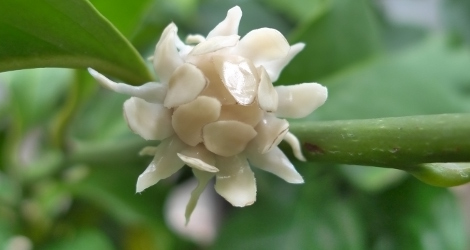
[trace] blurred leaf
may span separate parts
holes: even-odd
[[[17,182],[13,180],[8,176],[1,172],[0,173],[0,204],[3,205],[13,206],[17,204],[17,203],[21,198],[21,191],[20,187]]]
[[[433,37],[424,43],[396,55],[381,58],[370,63],[336,76],[324,81],[328,86],[329,95],[327,103],[312,114],[311,118],[325,120],[379,118],[393,116],[401,116],[448,113],[458,113],[470,111],[470,70],[470,57],[467,49],[462,48],[454,49],[447,46],[444,39]]]
[[[326,13],[318,18],[314,17],[309,22],[305,22],[294,34],[290,39],[291,43],[300,42],[306,43],[305,49],[295,57],[288,67],[284,70],[278,83],[281,84],[286,83],[290,84],[309,81],[317,81],[347,68],[355,66],[360,62],[367,60],[377,54],[381,50],[380,39],[375,18],[367,0],[333,0],[331,7]]]
[[[0,71],[4,71],[40,67],[66,67],[79,68],[92,67],[103,73],[111,75],[133,84],[139,84],[152,80],[143,60],[125,38],[85,0],[41,0],[37,1],[19,0],[5,0],[0,2],[0,37],[2,37],[2,43],[0,47]]]
[[[233,212],[225,223],[222,229],[213,249],[365,249],[365,240],[362,226],[359,221],[353,204],[348,198],[341,198],[336,195],[330,183],[319,179],[307,183],[298,188],[301,192],[291,190],[296,188],[285,184],[271,185],[272,189],[259,188],[258,199],[254,205]],[[258,179],[263,179],[268,176],[261,176],[257,173]],[[267,201],[269,196],[271,200]]]
[[[470,45],[470,29],[468,28],[470,24],[470,2],[467,0],[444,0],[442,2],[443,8],[441,9],[443,13],[444,19],[448,29],[453,32],[461,39],[465,41]]]
[[[65,249],[72,250],[81,250],[96,249],[105,250],[109,249],[110,250],[115,249],[110,240],[104,233],[96,229],[87,228],[89,229],[81,229],[69,236],[59,240],[49,245],[46,249],[57,250],[61,250]]]
[[[279,11],[286,14],[289,18],[300,23],[304,21],[313,20],[325,14],[335,0],[311,0],[307,1],[303,0],[293,0],[289,1],[279,0],[265,0],[266,3],[274,8]]]
[[[382,194],[376,207],[380,213],[379,217],[369,221],[374,234],[380,233],[382,235],[376,235],[379,240],[376,244],[376,249],[463,249],[468,249],[466,246],[466,233],[461,211],[458,209],[458,205],[452,194],[446,189],[432,187],[422,184],[411,179],[406,184]]]
[[[61,95],[67,87],[71,74],[71,70],[57,69],[32,69],[26,70],[1,73],[0,76],[5,83],[6,81],[10,94],[10,107],[15,119],[25,130],[37,125],[49,117],[61,99]]]
[[[348,165],[341,165],[340,168],[341,172],[343,172],[346,178],[355,186],[365,191],[370,192],[375,192],[380,191],[392,185],[396,185],[402,181],[408,174],[404,171],[394,169],[374,168],[362,166]]]
[[[134,45],[142,54],[149,55],[153,54],[153,51],[158,40],[164,28],[173,21],[179,27],[180,33],[183,27],[198,20],[198,16],[195,17],[198,5],[198,0],[154,0],[151,5],[149,5],[147,10],[141,17],[141,21],[139,26],[134,33],[131,40]],[[180,38],[183,34],[179,34]]]

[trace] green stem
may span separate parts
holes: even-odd
[[[470,162],[470,114],[445,114],[439,115],[418,116],[360,120],[346,120],[322,122],[307,122],[291,123],[290,129],[300,140],[305,155],[308,160],[314,162],[324,162],[396,168],[411,171],[416,164],[423,163],[448,162]]]

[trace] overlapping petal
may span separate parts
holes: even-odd
[[[187,146],[176,136],[171,137],[166,139],[161,142],[156,149],[154,158],[150,164],[147,168],[138,178],[136,188],[136,192],[141,192],[147,188],[157,183],[159,180],[164,179],[172,175],[185,165],[185,164],[176,154]]]
[[[195,56],[209,53],[217,51],[226,48],[235,46],[238,43],[240,36],[236,35],[232,35],[228,36],[218,36],[212,37],[202,42],[195,46],[193,50],[188,54],[191,56]]]
[[[304,181],[302,177],[296,170],[293,165],[281,150],[277,146],[267,153],[261,154],[255,151],[247,151],[248,160],[252,165],[259,168],[263,170],[274,174],[278,176],[286,181],[290,183],[303,183]]]
[[[260,78],[260,82],[258,88],[258,99],[259,107],[265,111],[268,112],[274,112],[277,110],[278,102],[278,95],[271,81],[267,72],[264,68],[265,67],[261,67],[259,68]]]
[[[256,183],[254,175],[246,159],[243,155],[236,155],[231,157],[217,157],[217,162],[216,164],[220,171],[216,176],[215,190],[219,194],[234,206],[238,207],[242,207],[253,204],[256,200]]]
[[[203,90],[207,84],[207,80],[204,75],[202,71],[192,64],[188,63],[184,63],[184,64],[177,68],[173,74],[169,81],[168,91],[166,96],[164,100],[164,106],[168,108],[176,107],[190,102],[194,100]]]
[[[136,97],[132,97],[124,102],[124,115],[129,126],[132,131],[147,140],[161,140],[171,136],[174,132],[171,122],[171,111],[167,109],[160,104],[156,103],[149,103],[142,99]]]
[[[205,96],[200,96],[191,102],[180,106],[174,111],[171,121],[174,129],[179,138],[187,144],[191,146],[195,146],[202,142],[202,128],[209,123],[215,121],[219,118],[221,103],[214,98]]]
[[[273,82],[277,81],[281,72],[286,65],[305,47],[305,43],[296,43],[290,47],[290,49],[288,53],[285,57],[276,60],[263,63],[263,65],[267,72],[272,82]]]
[[[214,173],[219,171],[215,166],[215,155],[206,149],[205,145],[200,144],[194,147],[189,147],[177,154],[179,158],[185,162],[189,166],[193,168],[198,169],[202,171],[210,172]]]
[[[172,23],[167,26],[163,32],[161,37],[156,46],[156,47],[153,59],[154,68],[162,83],[167,84],[171,76],[176,69],[184,63],[184,62],[179,53],[176,46],[177,39],[177,29],[176,24]]]
[[[264,63],[274,60],[282,59],[288,55],[290,47],[285,37],[278,31],[274,29],[268,28],[262,28],[253,30],[248,33],[242,38],[237,46],[236,52],[241,56],[251,59],[256,66],[262,65]]]
[[[89,73],[103,86],[118,93],[125,94],[143,99],[148,102],[155,103],[162,103],[166,96],[168,87],[165,85],[160,83],[152,82],[147,83],[140,86],[133,86],[122,83],[117,83],[105,77],[105,76],[90,68],[88,68]]]
[[[304,83],[300,84],[286,86],[279,86],[275,87],[279,97],[278,104],[278,108],[275,114],[280,117],[291,118],[302,118],[308,115],[320,106],[323,105],[327,98],[327,88],[317,83]]]
[[[256,68],[254,66],[250,61],[242,57],[234,55],[225,55],[223,56],[215,55],[212,59],[215,69],[223,83],[228,90],[238,103],[242,105],[248,105],[254,102],[257,92],[259,79]]]
[[[234,35],[238,34],[238,30],[240,19],[241,21],[242,13],[240,7],[236,6],[228,10],[226,18],[220,23],[212,30],[211,30],[207,36],[208,39],[213,37],[220,36],[225,36]]]
[[[214,175],[214,174],[209,172],[203,171],[196,169],[192,169],[194,175],[198,182],[196,188],[192,191],[190,199],[186,207],[185,213],[186,223],[187,225],[189,222],[190,217],[196,206],[199,198],[202,193],[210,180],[211,180]]]
[[[251,140],[255,137],[257,133],[254,128],[242,122],[229,120],[230,121],[218,121],[211,123],[207,124],[203,129],[203,140],[205,145],[208,150],[218,155],[227,157],[236,155],[240,153],[245,149],[247,144]]]
[[[272,114],[266,113],[263,118],[258,124],[255,128],[257,135],[250,143],[249,148],[263,154],[269,151],[277,146],[283,139],[289,128],[289,124],[287,120],[278,118]]]

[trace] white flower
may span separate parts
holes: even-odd
[[[160,79],[160,83],[152,82],[136,87],[114,82],[90,68],[90,73],[103,85],[117,92],[133,96],[124,103],[124,114],[130,129],[147,140],[162,140],[158,147],[147,147],[140,153],[154,155],[154,159],[137,180],[137,192],[141,192],[159,181],[172,175],[185,165],[191,167],[199,184],[193,192],[186,209],[187,220],[196,205],[199,196],[211,178],[215,177],[215,190],[234,206],[242,207],[253,204],[256,199],[256,185],[254,176],[249,164],[277,175],[290,183],[303,183],[303,179],[285,155],[277,146],[283,139],[291,145],[297,158],[304,161],[299,142],[296,137],[288,131],[289,125],[287,120],[279,118],[301,118],[307,116],[326,101],[328,89],[316,83],[305,83],[289,86],[273,87],[272,81],[276,81],[281,71],[295,55],[303,49],[304,44],[300,43],[290,46],[283,35],[275,29],[265,28],[253,30],[240,39],[238,35],[238,27],[242,14],[241,9],[237,6],[228,11],[227,17],[220,23],[205,37],[198,35],[189,35],[184,44],[177,35],[177,27],[172,23],[167,26],[156,46],[153,62],[155,70]]]

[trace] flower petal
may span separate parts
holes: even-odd
[[[176,24],[172,23],[167,26],[163,32],[161,37],[156,46],[154,55],[153,60],[155,70],[162,83],[167,84],[171,76],[176,69],[183,64],[183,60],[180,56],[176,46],[177,38],[177,29]]]
[[[242,207],[253,204],[256,200],[256,183],[254,175],[245,157],[240,155],[238,155],[231,157],[217,157],[217,167],[219,168],[220,172],[216,174],[216,178],[215,191],[218,193],[234,206],[238,207]]]
[[[206,39],[205,37],[199,34],[190,34],[186,37],[185,42],[188,44],[198,44],[205,41]]]
[[[292,147],[294,156],[301,161],[306,161],[306,159],[303,154],[301,148],[300,143],[297,137],[293,134],[289,132],[284,136],[284,140]]]
[[[281,72],[286,65],[305,47],[305,43],[298,43],[291,46],[287,56],[283,57],[283,58],[272,61],[267,62],[262,64],[266,70],[272,82],[274,82],[278,79]]]
[[[223,105],[222,107],[220,116],[218,120],[234,120],[242,122],[252,126],[256,126],[263,117],[263,112],[256,103],[246,106],[237,104],[229,105]]]
[[[147,102],[142,99],[136,97],[132,97],[124,102],[124,116],[131,130],[142,137],[147,140],[161,140],[170,136],[174,133],[171,121],[171,111],[160,104]]]
[[[228,10],[226,18],[221,22],[212,30],[211,30],[207,36],[207,39],[217,36],[223,36],[234,35],[238,34],[238,27],[242,16],[242,12],[239,6],[236,6]]]
[[[155,155],[157,151],[158,147],[152,146],[147,146],[145,147],[139,151],[139,155],[142,156],[155,156]]]
[[[138,178],[136,188],[136,192],[141,192],[147,188],[157,183],[159,180],[164,179],[170,176],[176,172],[186,164],[177,156],[177,152],[181,151],[186,146],[183,142],[179,140],[177,136],[173,136],[162,141],[158,146],[153,160],[147,168]]]
[[[242,38],[238,44],[236,49],[239,55],[251,59],[256,66],[258,66],[266,62],[274,60],[283,58],[287,56],[290,49],[289,44],[284,36],[278,31],[274,29],[268,28],[259,28],[251,31]]]
[[[200,96],[191,102],[180,106],[174,111],[172,118],[172,124],[175,131],[182,141],[191,146],[195,146],[201,142],[202,142],[202,128],[209,123],[217,120],[220,114],[221,106],[220,102],[215,98],[204,96]]]
[[[198,180],[198,184],[191,194],[191,197],[186,207],[185,215],[186,221],[186,225],[189,223],[190,217],[196,206],[199,198],[202,193],[210,180],[214,175],[215,174],[204,171],[202,171],[193,168],[193,173],[197,180]]]
[[[207,87],[202,91],[201,95],[213,97],[215,98],[224,105],[236,104],[237,103],[235,99],[229,91],[221,81],[219,74],[214,70],[214,65],[212,61],[212,55],[203,55],[196,57],[191,57],[187,60],[196,65],[204,74],[206,78],[208,78],[209,83]]]
[[[267,112],[274,112],[277,110],[278,102],[278,95],[264,67],[260,67],[259,69],[260,73],[260,82],[258,88],[258,101],[260,108],[266,111]]]
[[[203,171],[212,172],[216,172],[220,171],[215,167],[215,158],[214,154],[207,150],[203,144],[199,144],[194,147],[189,147],[177,154],[180,159],[184,161],[188,166]]]
[[[247,151],[248,161],[254,166],[266,171],[274,174],[278,176],[286,181],[290,183],[304,183],[302,176],[297,172],[293,165],[281,150],[277,146],[270,151],[264,154],[260,154],[254,151]]]
[[[289,124],[287,120],[278,118],[272,114],[266,113],[262,120],[258,124],[255,128],[256,132],[258,133],[256,137],[251,141],[249,145],[250,149],[262,154],[268,152],[272,149],[276,147],[283,139],[289,128]]]
[[[203,129],[203,140],[205,145],[208,150],[218,155],[227,157],[235,155],[241,153],[245,148],[249,141],[253,139],[257,134],[255,130],[251,126],[244,123],[237,121],[219,121],[207,124]]]
[[[245,58],[234,55],[216,55],[211,58],[215,68],[215,69],[223,83],[228,90],[238,103],[242,105],[248,105],[254,102],[257,93],[259,78],[257,71],[253,64]]]
[[[291,118],[302,118],[307,116],[317,108],[322,105],[323,105],[327,98],[327,88],[317,83],[304,83],[288,86],[279,86],[275,87],[278,94],[279,98],[278,108],[275,114],[280,117]]]
[[[236,35],[232,35],[228,36],[218,36],[207,39],[207,40],[202,42],[195,46],[193,50],[189,53],[189,56],[193,56],[205,54],[213,52],[224,48],[231,47],[235,46],[238,43],[240,36]]]
[[[202,71],[192,64],[186,63],[176,69],[169,81],[168,92],[164,101],[164,106],[168,108],[172,108],[193,101],[202,91],[207,85],[207,81]]]
[[[122,83],[117,83],[107,78],[103,75],[91,68],[88,68],[89,73],[103,86],[114,91],[118,93],[125,94],[143,99],[148,102],[157,103],[161,103],[164,99],[167,92],[167,86],[163,84],[154,82],[150,82],[140,86],[133,86]]]

